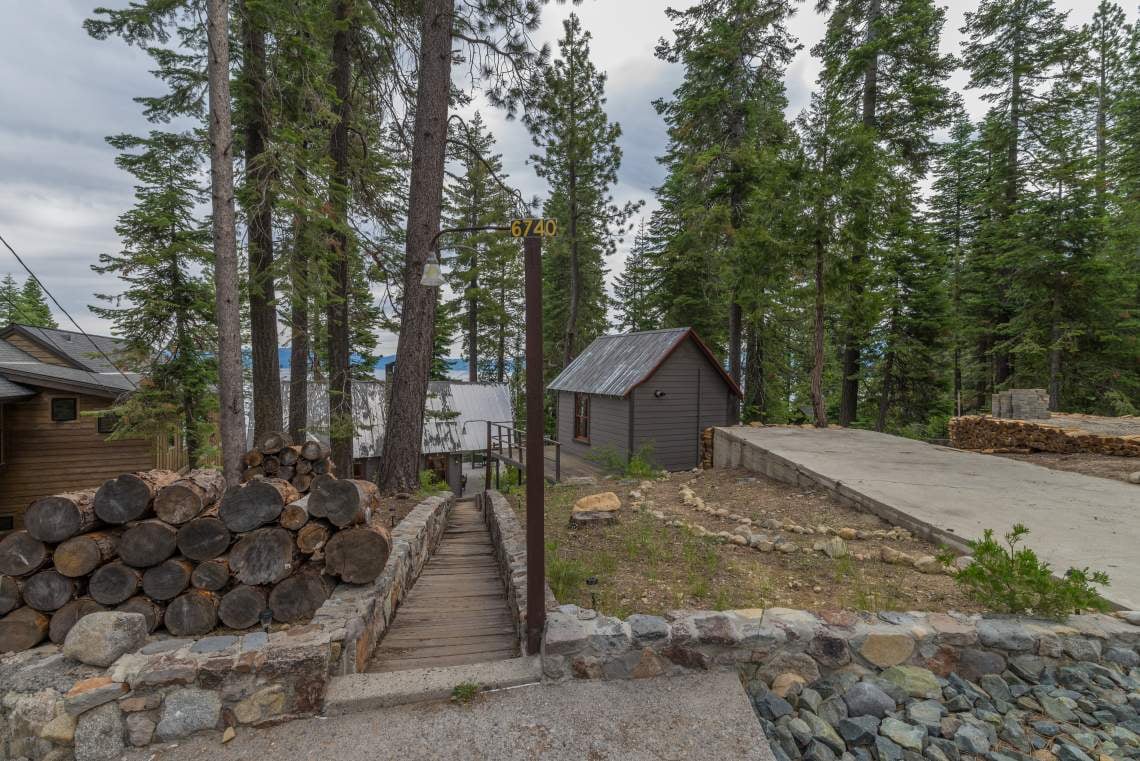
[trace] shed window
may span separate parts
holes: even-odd
[[[108,435],[114,433],[119,421],[119,417],[111,412],[98,417],[97,422],[97,430],[99,434]]]
[[[588,443],[589,439],[589,431],[590,423],[589,418],[590,398],[588,395],[580,393],[574,393],[574,439]]]
[[[77,420],[78,415],[78,402],[77,398],[53,398],[51,401],[51,420],[54,422],[65,422]]]

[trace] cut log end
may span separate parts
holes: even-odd
[[[129,565],[140,568],[155,566],[173,555],[177,547],[177,529],[162,521],[152,519],[133,524],[121,536],[118,547],[118,553],[121,560]]]
[[[49,612],[58,610],[77,596],[78,587],[75,580],[64,576],[54,569],[50,569],[34,574],[26,580],[21,591],[24,601],[28,606],[40,611]]]
[[[218,612],[219,618],[225,626],[235,629],[248,629],[258,624],[262,613],[266,608],[266,593],[264,589],[255,586],[239,585],[225,594],[221,601]]]
[[[191,574],[191,584],[196,588],[215,592],[224,589],[229,583],[231,576],[227,558],[217,558],[200,563]]]
[[[50,559],[50,554],[45,544],[31,536],[26,530],[12,532],[0,540],[0,574],[12,576],[25,576],[38,570],[47,564]]]
[[[0,616],[5,615],[20,606],[22,598],[20,592],[20,587],[16,578],[10,576],[0,575]]]
[[[331,594],[335,586],[334,580],[324,575],[319,564],[311,564],[275,585],[269,597],[269,606],[274,620],[285,623],[294,623],[310,619]]]
[[[244,485],[233,486],[226,490],[219,509],[219,516],[230,530],[236,533],[248,532],[277,520],[285,505],[295,501],[300,497],[299,492],[287,481],[267,478],[254,480]]]
[[[164,615],[164,624],[170,633],[180,637],[205,635],[216,627],[218,620],[217,614],[220,599],[216,593],[198,589],[193,589],[176,598],[167,608]]]
[[[143,576],[143,590],[146,595],[157,601],[165,601],[173,599],[188,587],[194,567],[189,561],[183,558],[170,558],[157,565],[147,569]]]
[[[118,543],[118,535],[113,532],[94,532],[71,538],[58,546],[53,554],[53,564],[57,571],[68,577],[77,578],[89,575],[101,565],[114,559]]]
[[[391,550],[391,542],[388,530],[374,522],[367,526],[361,526],[337,532],[328,542],[325,548],[326,570],[346,582],[356,584],[368,583],[376,579],[383,570]]]
[[[155,497],[154,508],[159,518],[174,525],[181,525],[196,517],[219,500],[226,487],[224,476],[220,472],[213,470],[194,470],[179,480],[162,488]]]
[[[264,528],[244,535],[235,545],[229,556],[230,567],[235,578],[243,584],[252,585],[273,584],[285,578],[296,568],[298,551],[292,533],[280,528]]]
[[[139,590],[142,580],[141,572],[119,561],[114,561],[98,568],[90,578],[88,590],[91,597],[101,604],[111,606],[125,602]]]
[[[220,556],[228,549],[232,539],[232,534],[221,519],[215,516],[203,516],[194,519],[181,526],[177,533],[177,545],[180,552],[187,557],[199,561],[206,561]]]
[[[138,613],[144,616],[149,632],[155,631],[162,623],[165,609],[162,605],[147,597],[138,595],[131,598],[117,607],[116,611]]]
[[[154,498],[160,489],[178,479],[178,473],[165,470],[152,470],[135,473],[123,474],[115,478],[105,481],[95,494],[94,505],[96,515],[107,524],[123,524],[142,518],[150,509]]]
[[[62,644],[71,628],[83,617],[92,613],[105,611],[107,609],[91,598],[79,598],[68,603],[55,612],[51,617],[49,628],[49,639],[56,644]]]
[[[34,500],[26,511],[24,517],[25,527],[34,538],[47,543],[57,543],[94,528],[100,523],[94,509],[95,489],[49,496]]]
[[[21,607],[0,618],[0,653],[26,650],[36,646],[48,635],[50,617],[30,607]]]

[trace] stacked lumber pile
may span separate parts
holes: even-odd
[[[1037,424],[1026,421],[1001,419],[981,415],[952,418],[949,423],[951,445],[961,449],[995,452],[1017,452],[1026,453],[1036,451],[1063,453],[1082,452],[1117,456],[1140,457],[1140,436],[1111,436],[1095,434],[1084,430]]]
[[[315,441],[307,441],[302,444],[290,444],[285,435],[280,433],[270,433],[262,438],[258,445],[243,455],[243,466],[242,481],[246,482],[263,477],[286,480],[301,494],[307,493],[316,477],[323,475],[334,475],[335,471],[328,445]]]
[[[386,516],[380,515],[378,488],[369,482],[336,478],[327,473],[312,477],[305,495],[288,479],[259,476],[227,489],[221,472],[198,469],[182,475],[162,469],[111,478],[98,488],[44,497],[33,502],[25,513],[25,528],[0,539],[0,652],[28,649],[46,638],[61,644],[74,623],[89,613],[113,609],[142,613],[152,632],[162,625],[174,636],[201,636],[220,626],[238,630],[277,622],[292,623],[309,619],[332,592],[337,580],[353,584],[369,583],[380,575],[392,549]]]

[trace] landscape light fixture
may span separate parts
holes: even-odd
[[[435,250],[430,251],[426,262],[421,280],[421,284],[428,287],[441,287],[445,282],[438,257]]]

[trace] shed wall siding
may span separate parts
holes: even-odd
[[[652,446],[653,459],[657,465],[668,470],[681,470],[693,468],[698,464],[700,431],[708,427],[728,424],[730,390],[716,369],[710,365],[704,354],[689,340],[671,354],[652,376],[634,390],[634,449],[648,444]],[[665,392],[663,397],[654,396],[657,391]]]
[[[590,443],[586,444],[574,440],[574,394],[570,392],[558,392],[558,440],[565,452],[584,458],[604,447],[612,448],[623,457],[628,454],[629,428],[629,401],[618,397],[602,396],[590,396]]]
[[[155,461],[154,443],[150,438],[109,441],[97,431],[97,418],[82,413],[109,408],[110,400],[82,395],[45,391],[26,402],[5,405],[3,420],[4,447],[6,464],[0,467],[0,515],[15,515],[17,528],[22,525],[22,513],[29,503],[38,497],[75,489],[94,487],[120,473],[153,468]],[[79,418],[75,421],[51,422],[50,404],[53,397],[78,398]]]

